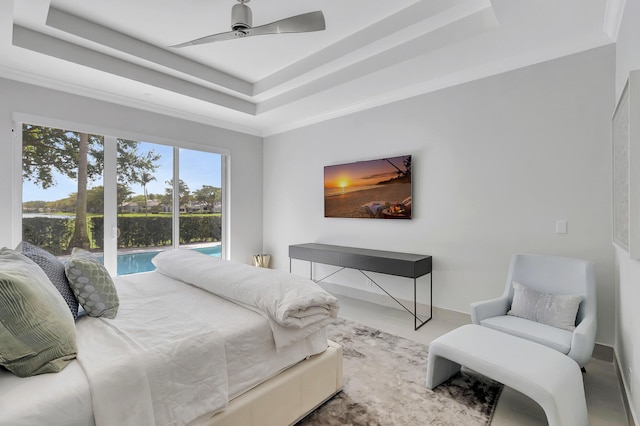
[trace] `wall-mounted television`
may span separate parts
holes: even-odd
[[[412,187],[411,176],[412,158],[410,154],[401,156],[326,166],[324,170],[324,199],[325,217],[391,219],[412,219]]]

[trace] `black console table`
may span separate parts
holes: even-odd
[[[310,278],[313,279],[313,262],[341,267],[340,269],[316,282],[322,281],[346,268],[358,270],[396,302],[414,316],[414,329],[417,330],[430,320],[433,316],[432,293],[432,256],[423,255],[338,246],[312,243],[289,246],[290,272],[292,259],[310,261]],[[414,292],[413,312],[388,292],[368,275],[364,271],[374,272],[409,278],[413,279]],[[417,290],[416,279],[427,274],[430,276],[430,316],[424,321],[418,317],[416,296]]]

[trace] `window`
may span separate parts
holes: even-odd
[[[209,152],[147,142],[99,136],[49,127],[24,124],[22,150],[23,185],[22,192],[22,238],[59,256],[67,256],[73,247],[83,247],[99,254],[110,271],[119,275],[155,270],[151,258],[166,248],[183,248],[194,249],[213,256],[222,256],[222,198],[223,155]],[[174,182],[178,183],[178,190],[174,192]]]

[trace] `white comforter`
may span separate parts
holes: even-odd
[[[78,321],[78,360],[86,375],[91,388],[94,418],[97,426],[126,426],[183,425],[203,414],[224,408],[228,401],[228,389],[225,351],[223,338],[206,324],[199,323],[174,313],[170,302],[160,294],[136,298],[137,286],[122,285],[118,287],[121,303],[116,319],[84,318]]]
[[[263,314],[249,311],[238,303],[213,295],[202,289],[156,272],[119,276],[114,280],[120,296],[120,307],[117,317],[111,321],[82,316],[76,323],[79,349],[79,357],[59,373],[20,378],[6,371],[0,371],[0,426],[29,426],[152,425],[200,424],[227,404],[227,397],[234,398],[309,356],[320,353],[327,348],[326,328],[322,328],[309,336],[277,351],[269,322]],[[224,337],[224,349],[219,334]]]
[[[326,325],[331,319],[336,317],[339,308],[337,299],[328,293],[311,280],[280,271],[256,267],[219,259],[191,250],[170,250],[158,254],[152,260],[158,272],[196,286],[224,298],[240,304],[264,315],[269,321],[274,337],[276,348],[280,349],[317,331]]]

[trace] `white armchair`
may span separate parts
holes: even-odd
[[[556,256],[521,254],[513,254],[511,261],[506,285],[503,295],[496,299],[471,304],[471,317],[473,323],[533,341],[560,351],[576,361],[583,368],[591,357],[594,349],[597,326],[596,309],[596,289],[594,263],[586,260]],[[540,292],[561,295],[579,295],[583,297],[577,312],[574,332],[527,319],[506,314],[512,304],[514,292],[513,281]]]

